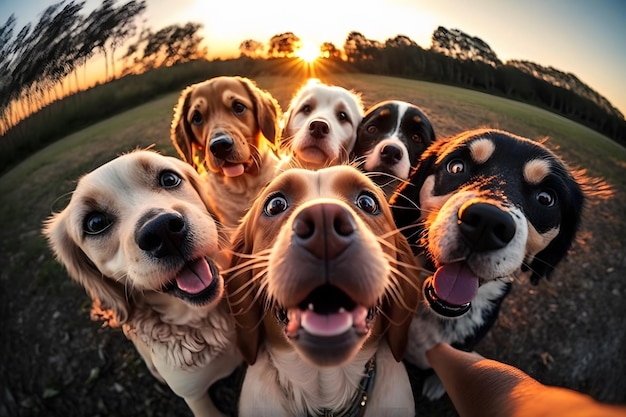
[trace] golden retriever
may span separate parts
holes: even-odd
[[[227,276],[226,292],[234,319],[237,323],[237,344],[249,365],[243,384],[239,406],[239,417],[331,415],[414,416],[414,403],[406,370],[400,361],[404,352],[410,320],[416,309],[420,292],[416,277],[416,264],[406,240],[396,228],[389,207],[381,190],[354,166],[340,165],[316,170],[293,168],[278,175],[261,193],[232,237],[233,258]]]
[[[190,86],[183,90],[176,106],[171,128],[171,138],[180,156],[203,175],[211,198],[210,207],[225,226],[236,226],[261,187],[267,184],[273,177],[278,159],[273,149],[279,129],[278,123],[282,113],[279,104],[270,93],[259,88],[249,79],[242,77],[219,76]]]
[[[134,344],[155,377],[168,384],[174,392],[185,400],[195,416],[221,416],[206,391],[217,380],[229,375],[243,361],[234,342],[235,334],[234,323],[223,295],[224,282],[217,264],[224,239],[207,207],[208,203],[198,174],[185,162],[150,151],[141,150],[123,155],[85,175],[79,181],[67,207],[47,220],[43,230],[56,257],[66,268],[72,278],[84,287],[93,302],[94,312],[109,317],[108,325],[122,326],[124,333]]]
[[[294,95],[284,116],[284,126],[281,136],[280,148],[283,153],[292,156],[298,166],[310,169],[315,169],[347,162],[356,140],[357,128],[363,117],[364,109],[359,95],[342,87],[323,84],[318,79],[311,79],[301,88]]]

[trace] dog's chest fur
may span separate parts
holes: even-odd
[[[185,325],[171,319],[173,310],[171,305],[160,311],[159,305],[148,306],[139,304],[140,308],[136,310],[123,331],[133,333],[144,343],[149,346],[153,354],[165,360],[167,364],[174,368],[194,368],[203,367],[219,356],[225,353],[231,354],[234,348],[235,332],[234,322],[230,316],[227,307],[223,303],[209,311],[205,309],[187,310],[194,312],[186,315],[173,315],[178,318],[184,317]]]
[[[245,173],[237,177],[232,178],[209,171],[204,174],[207,193],[209,197],[209,202],[211,211],[217,214],[219,220],[226,226],[236,226],[241,218],[250,207],[261,188],[268,183],[275,176],[279,159],[271,152],[266,152],[262,160],[258,162],[260,169],[257,175],[252,175]]]

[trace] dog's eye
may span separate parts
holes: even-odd
[[[165,171],[160,174],[159,178],[159,182],[162,187],[167,188],[173,188],[179,186],[182,181],[181,177],[177,174],[171,171]]]
[[[284,195],[278,193],[270,196],[267,199],[264,206],[264,213],[268,216],[272,217],[277,215],[285,211],[288,207],[288,203]]]
[[[312,106],[307,104],[308,105],[304,105],[301,109],[301,113],[302,112],[306,114],[309,114],[312,110]]]
[[[367,132],[371,134],[373,134],[377,132],[377,127],[374,125],[369,125],[367,128]]]
[[[423,141],[423,139],[417,134],[413,134],[411,137],[412,141],[415,143],[422,143]]]
[[[99,212],[90,212],[86,217],[84,221],[83,228],[84,232],[90,235],[96,235],[101,233],[107,229],[112,225],[112,222],[106,214]]]
[[[555,205],[556,203],[556,196],[553,191],[549,190],[543,190],[539,192],[538,192],[535,197],[538,203],[546,207],[551,207]]]
[[[196,110],[192,113],[191,119],[191,123],[195,125],[201,125],[203,122],[203,117],[200,111]]]
[[[348,121],[348,116],[346,112],[341,111],[337,113],[338,120],[343,121]]]
[[[234,114],[239,116],[243,114],[244,114],[247,109],[247,107],[242,103],[238,101],[234,101],[231,107]]]
[[[450,161],[447,166],[447,171],[452,174],[460,174],[464,172],[465,172],[465,164],[462,160],[456,159],[451,161]]]
[[[357,197],[356,201],[356,205],[361,209],[367,213],[372,214],[378,214],[380,210],[379,209],[379,202],[374,196],[369,193],[362,193]]]

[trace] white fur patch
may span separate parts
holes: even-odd
[[[495,150],[495,145],[492,140],[485,138],[470,142],[469,147],[471,152],[471,156],[474,161],[479,164],[485,163],[491,156]]]
[[[523,173],[525,181],[531,184],[539,184],[550,172],[550,164],[547,160],[539,159],[535,159],[526,163],[524,167]]]

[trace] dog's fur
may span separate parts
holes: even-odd
[[[257,87],[251,80],[243,77],[219,76],[183,89],[176,107],[171,127],[171,138],[181,157],[206,177],[207,191],[212,198],[210,208],[226,226],[236,226],[258,192],[274,176],[278,159],[274,149],[279,130],[279,121],[282,116],[280,106],[270,93]]]
[[[356,93],[339,86],[322,84],[318,79],[311,79],[295,93],[285,114],[280,146],[281,152],[292,157],[295,161],[297,166],[310,169],[315,169],[344,163],[348,161],[356,139],[356,129],[363,116],[363,107],[360,96]]]
[[[395,227],[391,213],[381,190],[362,173],[352,166],[342,165],[316,170],[290,169],[276,177],[261,194],[233,236],[233,259],[227,281],[227,295],[237,326],[238,346],[249,363],[240,398],[240,417],[320,415],[324,410],[339,413],[352,405],[367,362],[376,354],[376,373],[373,390],[367,397],[365,416],[413,416],[414,404],[406,371],[399,361],[403,356],[409,322],[415,311],[419,297],[415,260],[405,238]],[[336,320],[353,319],[338,325]]]
[[[416,166],[420,156],[424,151],[435,139],[435,133],[430,121],[424,112],[417,106],[411,103],[397,100],[388,100],[376,104],[368,109],[358,127],[356,142],[351,155],[351,160],[357,163],[363,171],[370,173],[370,177],[382,188],[387,198],[391,196],[400,183],[408,178],[410,173]]]
[[[134,344],[155,377],[168,384],[175,393],[183,398],[196,416],[214,416],[220,414],[206,392],[212,383],[230,374],[243,361],[235,345],[235,327],[223,296],[224,282],[219,272],[220,252],[224,239],[207,209],[208,204],[199,175],[187,164],[175,158],[163,156],[151,151],[135,151],[119,157],[80,178],[68,207],[47,219],[43,230],[54,253],[73,279],[83,286],[93,302],[93,318],[107,319],[110,326],[122,326],[124,333]]]
[[[448,140],[438,140],[423,154],[417,170],[392,198],[396,223],[407,235],[410,243],[417,243],[418,252],[422,254],[427,268],[438,271],[424,282],[423,292],[426,306],[412,323],[406,357],[408,361],[423,368],[429,368],[424,352],[438,342],[447,342],[465,350],[472,350],[496,320],[501,302],[508,292],[514,279],[521,277],[523,272],[530,271],[530,282],[537,283],[540,278],[549,276],[573,243],[581,218],[584,199],[581,183],[555,154],[540,143],[499,130],[476,130],[463,133]],[[443,393],[432,386],[425,386],[426,394],[433,399]]]

